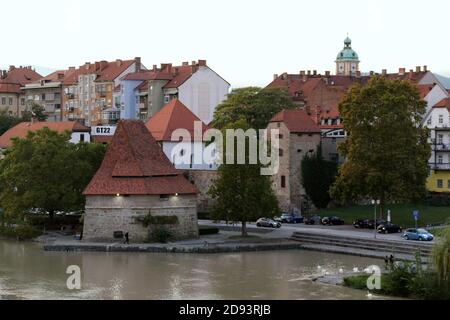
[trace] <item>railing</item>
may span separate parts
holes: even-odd
[[[432,163],[431,165],[430,163],[430,168],[433,170],[450,171],[450,163]]]

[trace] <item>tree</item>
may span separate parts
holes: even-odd
[[[218,219],[224,219],[228,221],[242,221],[242,236],[247,237],[247,222],[252,221],[264,216],[272,217],[279,214],[279,208],[278,201],[271,186],[271,177],[261,175],[261,164],[244,164],[223,164],[218,171],[218,177],[209,193],[216,200],[211,217]],[[283,90],[263,90],[259,88],[251,87],[249,88],[235,89],[222,104],[218,106],[214,117],[213,126],[218,129],[241,129],[246,130],[250,128],[257,130],[266,128],[271,118],[277,113],[284,109],[295,108],[291,100]],[[246,147],[246,159],[248,160],[249,147]],[[225,154],[229,147],[224,143]]]
[[[433,254],[434,262],[440,284],[446,287],[446,288],[450,288],[450,227],[447,227],[443,229],[438,243],[434,246],[433,250]]]
[[[31,111],[25,111],[22,117],[22,121],[26,122],[30,122],[34,117],[37,121],[42,122],[47,121],[48,117],[45,113],[45,108],[41,105],[35,102],[32,102],[31,107]]]
[[[355,85],[349,91],[340,104],[339,108],[348,136],[345,142],[340,145],[339,150],[348,160],[339,168],[339,175],[331,190],[332,197],[343,202],[349,202],[364,198],[380,200],[382,218],[384,215],[385,204],[392,201],[414,201],[423,197],[426,193],[425,183],[428,176],[428,160],[431,154],[431,148],[427,142],[428,128],[422,128],[420,124],[425,112],[425,102],[421,99],[418,90],[406,81],[392,81],[382,78],[372,78],[366,86]]]
[[[80,144],[76,145],[69,142],[70,138],[70,132],[62,134],[45,128],[36,132],[29,132],[25,139],[15,138],[11,148],[7,150],[5,157],[0,163],[0,203],[7,217],[21,218],[25,212],[33,208],[39,209],[49,213],[51,219],[57,211],[75,211],[80,210],[84,207],[85,201],[82,192],[99,167],[105,152],[105,146],[94,144]]]
[[[337,174],[338,167],[337,163],[324,160],[322,153],[321,146],[319,146],[317,152],[311,155],[306,154],[302,162],[302,184],[305,189],[306,193],[313,203],[316,208],[322,209],[326,208],[331,200],[330,193],[329,195],[330,188],[334,182]]]
[[[4,111],[0,111],[0,135],[2,135],[11,128],[21,122],[21,119],[10,115],[5,111],[3,110]]]

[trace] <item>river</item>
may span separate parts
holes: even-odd
[[[0,299],[148,299],[184,299],[200,300],[223,299],[346,299],[368,299],[365,292],[337,286],[321,284],[310,281],[310,277],[321,272],[336,272],[340,269],[351,271],[355,267],[363,269],[370,265],[384,263],[379,260],[349,256],[305,251],[291,251],[240,253],[211,255],[131,253],[72,253],[44,252],[39,245],[31,243],[21,243],[0,240]],[[80,266],[82,277],[82,290],[69,290],[66,285],[67,278],[66,269],[72,265]]]

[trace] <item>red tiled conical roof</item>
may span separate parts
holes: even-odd
[[[121,120],[119,124],[113,139],[108,149],[102,164],[100,168],[84,192],[85,195],[148,195],[195,194],[198,192],[196,188],[176,170],[167,158],[160,147],[141,121],[125,120]]]
[[[172,133],[178,129],[186,129],[190,134],[192,139],[194,139],[194,123],[197,121],[202,123],[202,129],[201,136],[203,137],[204,132],[209,129],[202,121],[183,104],[178,99],[174,99],[147,121],[146,126],[154,138],[158,141],[172,141]]]

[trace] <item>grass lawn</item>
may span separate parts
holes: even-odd
[[[432,224],[438,224],[445,223],[450,217],[450,207],[434,207],[423,205],[415,205],[409,204],[405,205],[398,204],[394,205],[387,205],[386,210],[391,210],[391,214],[392,222],[405,228],[414,227],[415,223],[412,214],[414,210],[419,210],[420,214],[418,225],[422,227]],[[322,210],[314,213],[323,216],[321,217],[330,216],[337,216],[345,220],[346,224],[352,224],[353,221],[357,219],[373,219],[374,215],[374,205],[368,206],[354,206],[346,208],[342,208]],[[378,217],[379,215],[379,208],[378,210]]]

